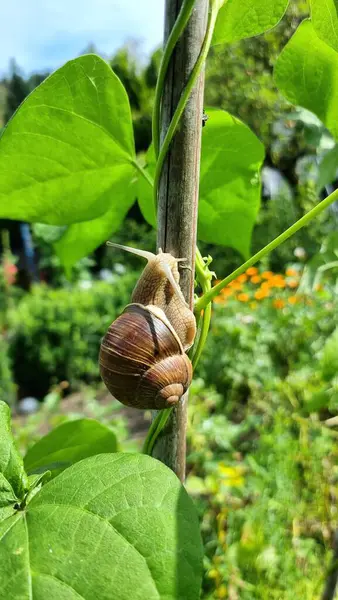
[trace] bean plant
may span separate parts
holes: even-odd
[[[173,472],[151,456],[152,446],[170,411],[162,410],[151,426],[142,454],[117,452],[116,436],[102,424],[84,419],[62,425],[37,442],[23,458],[18,453],[11,431],[8,405],[0,403],[0,532],[1,598],[13,600],[61,600],[198,599],[200,591],[203,555],[198,519],[191,499]],[[210,0],[206,33],[198,59],[180,99],[165,138],[160,144],[160,117],[163,88],[171,55],[189,20],[196,0],[185,0],[164,50],[155,96],[152,145],[142,161],[135,152],[130,108],[126,90],[105,61],[92,53],[67,62],[27,97],[2,132],[0,143],[0,217],[53,226],[54,249],[68,274],[75,263],[114,235],[121,226],[136,197],[145,220],[156,228],[156,198],[162,166],[191,92],[207,58],[210,47],[258,35],[276,26],[286,11],[289,0]],[[260,204],[261,185],[260,172],[264,159],[264,145],[245,124],[227,112],[206,106],[208,121],[203,129],[199,197],[198,240],[233,248],[242,255],[244,264],[212,287],[211,257],[203,257],[196,247],[196,281],[202,291],[195,303],[198,334],[190,356],[195,367],[200,357],[209,330],[212,302],[225,286],[278,246],[338,199],[337,190],[254,255],[250,257],[250,239]],[[336,0],[309,0],[309,18],[304,20],[285,46],[274,67],[274,81],[287,100],[315,113],[334,137],[338,136],[338,19]]]

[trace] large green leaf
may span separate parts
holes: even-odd
[[[67,272],[77,261],[91,253],[100,245],[110,238],[110,237],[120,226],[132,204],[134,203],[136,195],[134,169],[130,166],[121,166],[119,169],[115,168],[115,174],[120,177],[115,183],[114,187],[111,192],[110,206],[106,212],[95,219],[70,225],[65,232],[54,244],[55,250]]]
[[[124,87],[105,61],[94,55],[86,55],[69,62],[44,81],[23,103],[4,130],[0,142],[0,217],[59,225],[65,225],[95,218],[107,211],[115,199],[114,187],[119,175],[121,165],[130,165],[134,160],[134,146],[130,107]],[[119,206],[123,211],[125,199],[118,199]]]
[[[338,137],[338,54],[325,43],[318,38],[310,21],[306,19],[299,27],[278,58],[275,66],[274,77],[279,88],[288,100],[294,104],[302,106],[315,113],[336,138]]]
[[[259,207],[261,186],[259,173],[264,159],[264,148],[262,144],[247,126],[225,111],[208,110],[209,119],[202,137],[202,156],[200,178],[200,194],[199,209],[198,238],[206,242],[218,244],[231,247],[239,251],[245,257],[249,254],[250,238]]]
[[[337,51],[338,51],[338,0],[309,0],[312,23],[317,35],[325,42]]]
[[[9,499],[12,494],[11,489],[18,500],[22,500],[28,487],[28,480],[24,468],[22,459],[16,447],[12,434],[10,424],[10,413],[8,405],[0,400],[0,476],[0,504],[4,505],[5,498]]]
[[[71,467],[43,487],[30,502],[26,510],[0,523],[0,539],[1,589],[3,597],[13,600],[44,600],[48,598],[55,600],[156,600],[196,600],[199,596],[202,566],[202,547],[196,511],[191,500],[175,475],[161,463],[145,455],[111,454],[88,458]]]
[[[24,459],[25,468],[28,473],[39,473],[50,470],[54,477],[66,468],[79,461],[85,458],[102,453],[115,452],[117,448],[116,436],[110,429],[96,421],[91,419],[81,419],[62,424],[37,441],[28,451]]]
[[[264,158],[264,146],[247,126],[224,110],[207,109],[209,119],[203,131],[200,177],[198,239],[208,242],[231,247],[237,250],[244,256],[248,256],[252,231],[259,208],[261,187],[260,171]],[[152,189],[144,178],[140,178],[138,189],[138,199],[143,215],[150,224],[154,226],[155,218]],[[154,154],[151,147],[147,154],[147,170],[151,176],[154,172]]]
[[[280,20],[284,14],[288,5],[289,0],[227,0],[219,11],[214,32],[213,40],[213,44],[228,43],[257,35],[274,27]]]
[[[319,175],[317,185],[319,192],[326,186],[333,182],[337,178],[338,166],[338,146],[337,144],[328,151],[321,160],[319,166]]]
[[[152,227],[156,228],[156,217],[153,191],[153,187],[145,177],[140,173],[138,180],[138,187],[137,194],[139,207],[145,219]],[[145,159],[146,163],[145,169],[150,177],[149,177],[152,181],[155,173],[155,155],[153,145],[148,148]]]

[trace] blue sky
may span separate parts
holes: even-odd
[[[6,75],[10,59],[14,58],[19,66],[26,75],[34,71],[48,70],[57,68],[70,59],[75,57],[91,43],[104,55],[109,55],[124,44],[132,40],[139,42],[137,48],[141,60],[162,42],[164,11],[164,0],[12,0],[1,3],[0,76]]]

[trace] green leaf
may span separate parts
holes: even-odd
[[[156,217],[153,192],[153,187],[145,177],[140,172],[138,180],[138,203],[144,218],[152,227],[156,228]],[[145,170],[152,180],[154,178],[156,161],[155,160],[155,155],[153,145],[151,145],[146,154],[146,163]]]
[[[309,0],[311,16],[311,20],[315,31],[318,37],[337,51],[338,51],[338,4],[337,0]]]
[[[24,470],[23,461],[16,447],[11,430],[10,421],[10,411],[8,405],[5,403],[0,401],[0,472],[3,476],[2,481],[3,485],[5,485],[4,479],[6,479],[14,493],[17,499],[22,500],[28,487],[28,481],[27,476]],[[11,492],[8,488],[6,493]]]
[[[25,468],[28,473],[41,473],[50,470],[53,478],[66,468],[79,461],[87,457],[102,453],[115,452],[117,447],[115,434],[107,427],[92,419],[81,419],[61,424],[43,437],[29,449],[24,459]]]
[[[310,21],[306,19],[299,27],[278,58],[275,66],[274,77],[277,85],[284,95],[291,103],[302,106],[315,113],[336,138],[338,137],[338,54],[326,44],[318,38]]]
[[[207,109],[209,120],[203,129],[200,177],[199,204],[198,239],[208,242],[230,247],[239,251],[244,257],[248,256],[252,231],[260,204],[260,194],[261,188],[260,171],[264,158],[264,146],[246,125],[225,111],[211,109]],[[141,175],[138,186],[138,202],[145,218],[153,227],[155,224],[152,188]],[[155,159],[152,147],[150,147],[146,155],[147,171],[152,177],[155,169]]]
[[[118,230],[128,211],[134,203],[136,194],[135,186],[134,171],[131,166],[123,166],[115,169],[116,182],[111,192],[112,195],[109,208],[103,215],[92,220],[74,224],[69,226],[63,235],[56,241],[54,245],[56,252],[67,272],[69,272],[71,268],[77,261],[91,253],[99,246],[111,237],[113,233]]]
[[[130,165],[135,159],[132,124],[129,102],[124,87],[105,61],[94,55],[86,55],[69,62],[49,77],[27,97],[6,127],[0,139],[0,217],[58,225],[66,225],[92,219],[101,215],[111,207],[116,179],[116,171],[123,165]]]
[[[326,186],[333,182],[337,178],[338,164],[338,146],[337,144],[327,152],[322,159],[319,165],[319,173],[317,185],[319,192]]]
[[[274,27],[280,20],[283,16],[287,8],[289,0],[227,0],[219,11],[213,37],[213,45],[224,43],[228,43],[258,35]]]
[[[202,569],[202,547],[198,522],[194,505],[176,476],[160,462],[144,455],[112,454],[88,458],[71,467],[43,487],[22,512],[0,523],[0,562],[2,566],[2,594],[4,598],[42,600],[49,598],[56,600],[131,600],[178,600],[195,600],[199,597]]]
[[[262,144],[249,128],[242,122],[226,112],[208,109],[209,119],[202,135],[202,157],[201,164],[198,238],[206,242],[232,247],[237,250],[246,258],[249,254],[251,234],[260,204],[260,194],[261,190],[260,171],[264,158],[264,148]]]

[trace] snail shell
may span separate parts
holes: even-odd
[[[173,406],[177,403],[188,388],[192,379],[192,365],[185,353],[180,339],[161,308],[152,305],[146,306],[135,303],[127,306],[122,313],[110,326],[101,343],[99,360],[101,376],[106,386],[112,395],[123,404],[142,409],[161,409]]]

